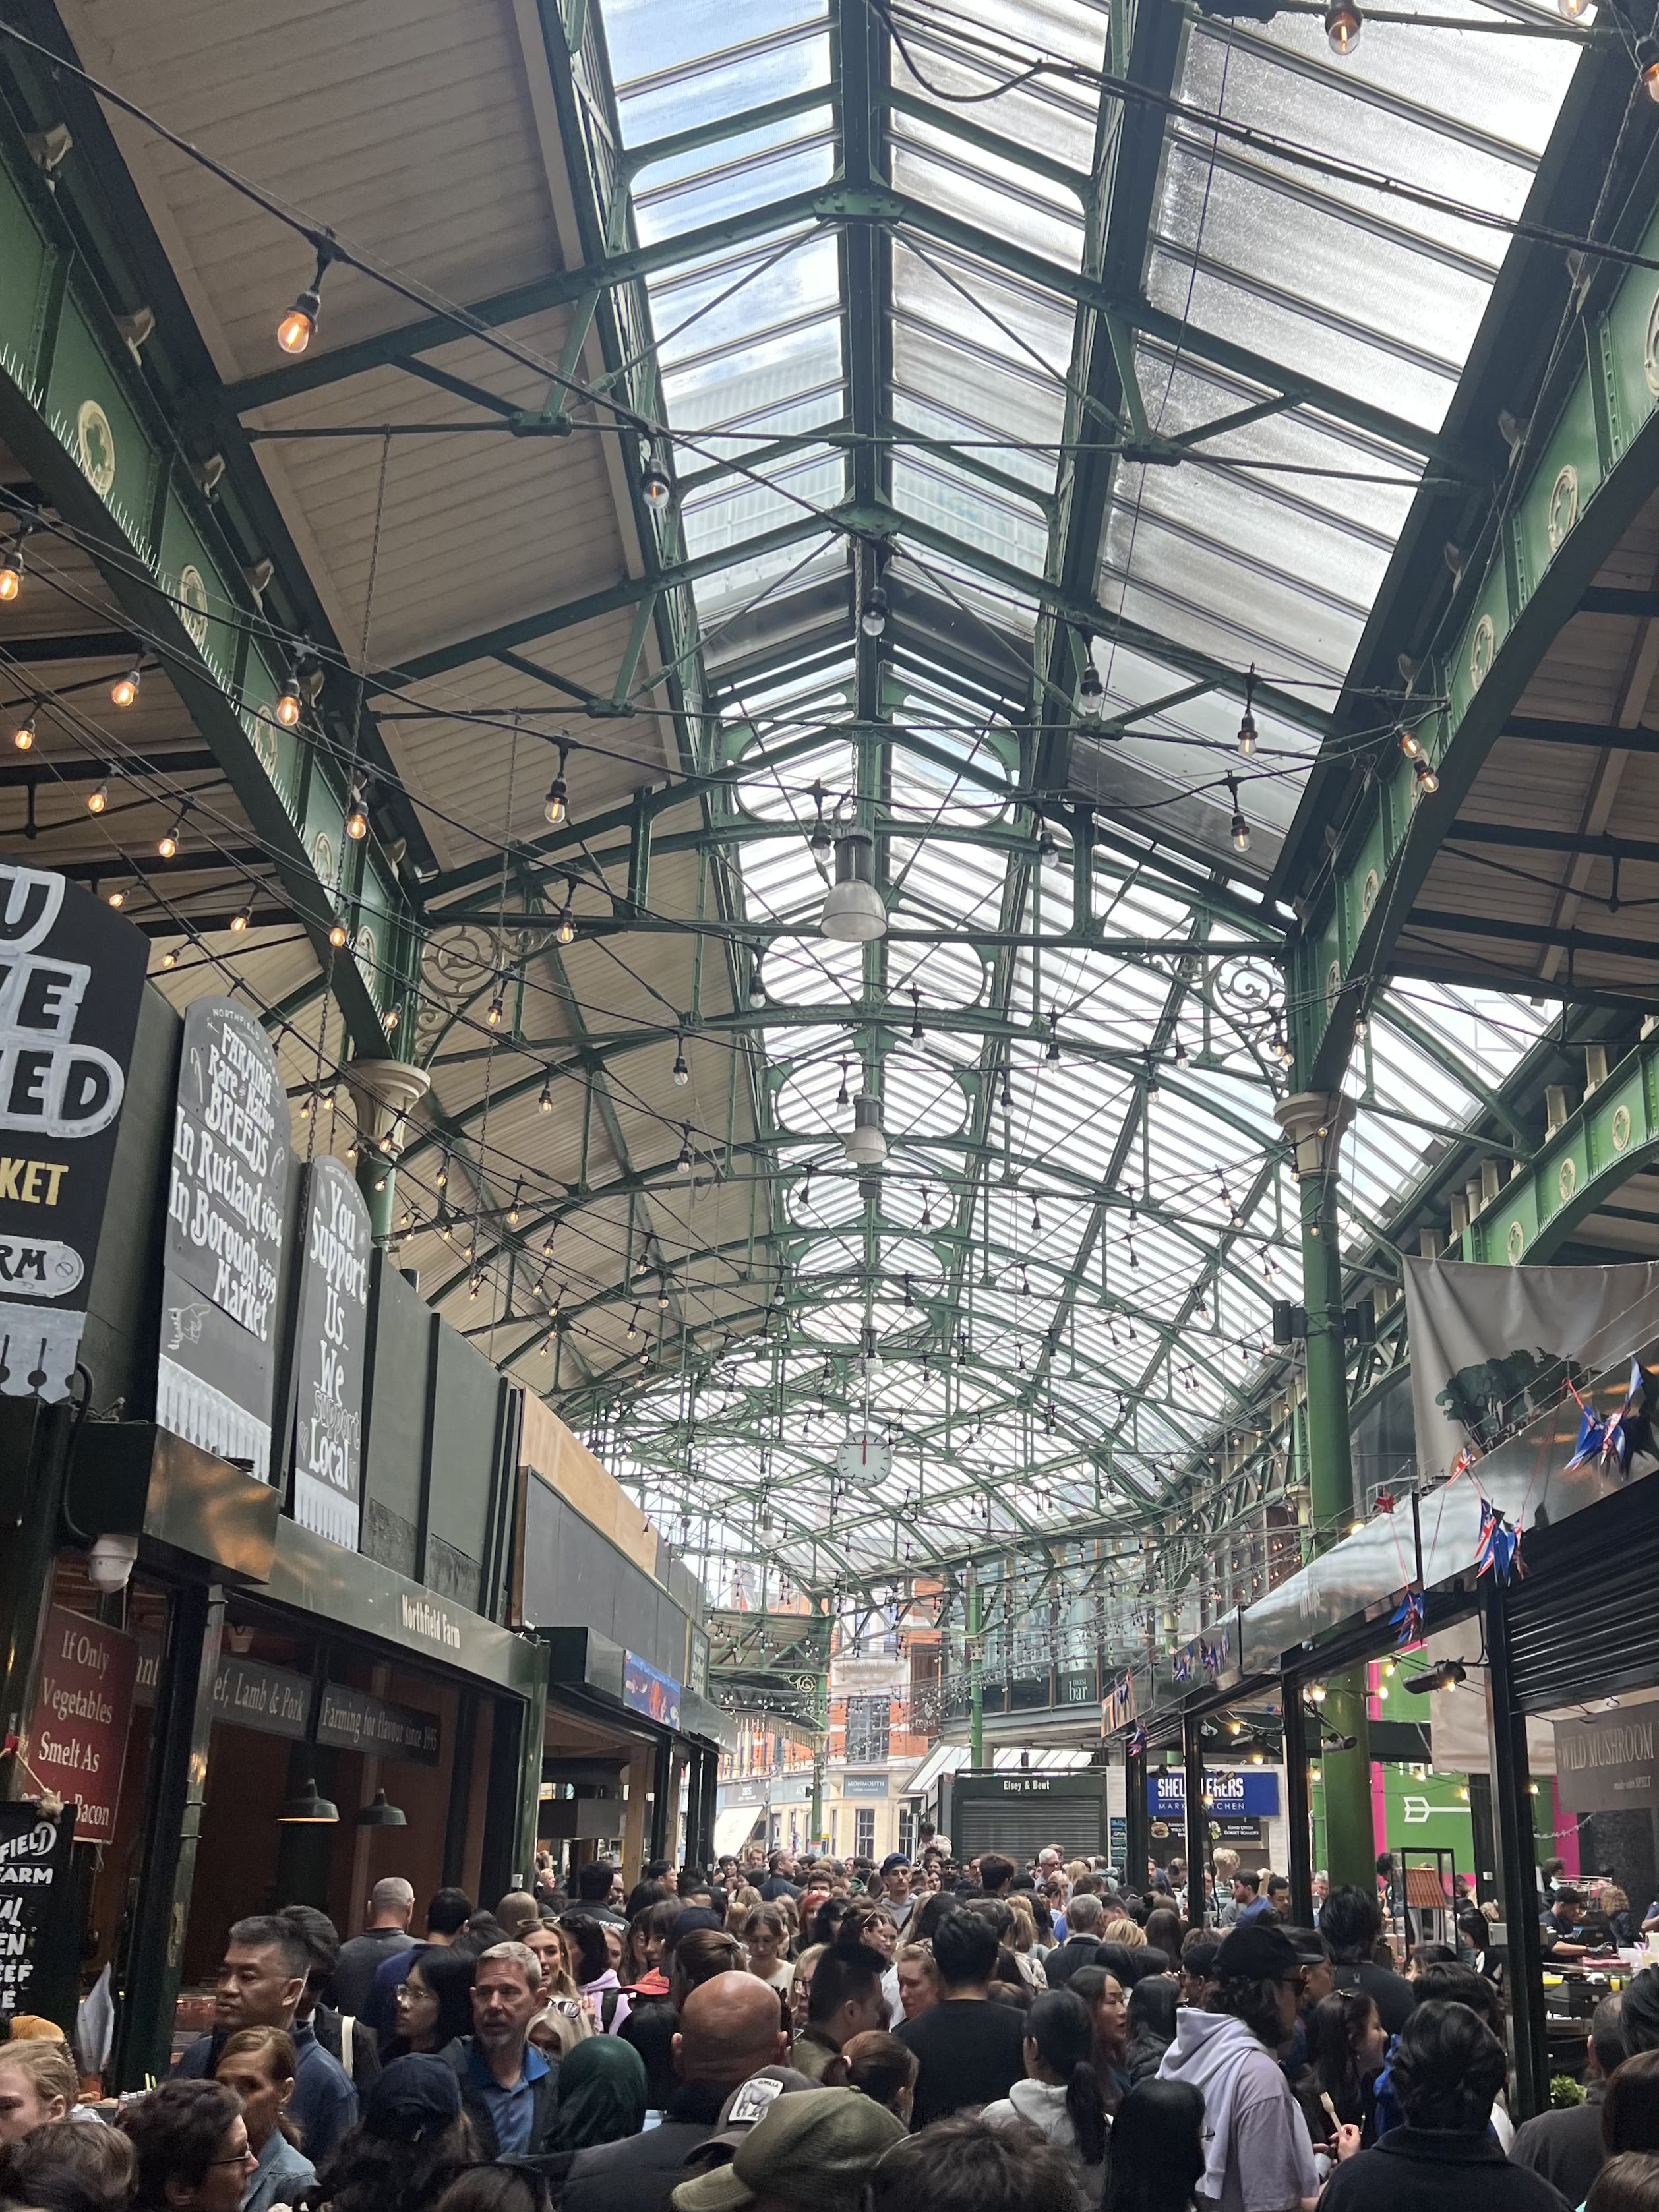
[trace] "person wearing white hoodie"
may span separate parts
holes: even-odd
[[[1039,1994],[1027,2014],[1024,2054],[1026,2078],[1014,2083],[1007,2096],[983,2106],[981,2118],[1000,2127],[1019,2120],[1035,2126],[1063,2157],[1086,2207],[1100,2203],[1106,2171],[1105,2155],[1109,2122],[1093,2061],[1093,2022],[1088,2008],[1075,1992],[1062,1989]]]
[[[1210,2212],[1312,2212],[1321,2188],[1308,2130],[1275,2057],[1293,2036],[1302,1986],[1302,1964],[1288,1936],[1275,1926],[1259,1922],[1231,1929],[1220,1945],[1214,1966],[1215,1984],[1202,2009],[1183,2008],[1177,2016],[1176,2038],[1159,2066],[1158,2079],[1190,2082],[1204,2094],[1206,2165],[1197,2202]],[[1358,2147],[1358,2130],[1338,2130],[1337,2155],[1347,2156]]]

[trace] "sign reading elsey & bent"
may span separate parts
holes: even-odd
[[[54,1605],[48,1609],[36,1703],[27,1740],[29,1766],[63,1798],[77,1800],[79,1840],[106,1844],[113,1835],[124,1770],[138,1659],[136,1638]]]
[[[78,1356],[145,974],[148,946],[139,932],[60,875],[0,862],[0,1392],[57,1401],[70,1395]]]
[[[1659,1806],[1659,1705],[1591,1719],[1560,1721],[1554,1724],[1558,1796],[1561,1807],[1577,1812],[1606,1812],[1643,1809]]]
[[[372,1229],[368,1208],[352,1177],[337,1160],[325,1156],[314,1161],[307,1172],[307,1229],[298,1320],[294,1429],[294,1515],[301,1525],[354,1550],[359,1542],[363,1382]]]
[[[157,1413],[161,1425],[222,1458],[246,1462],[264,1480],[270,1474],[272,1372],[289,1134],[288,1103],[272,1048],[258,1020],[228,999],[206,998],[191,1004],[185,1015],[175,1114],[167,1231]]]

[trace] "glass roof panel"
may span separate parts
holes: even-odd
[[[847,132],[823,0],[600,0],[626,148],[659,148],[631,177],[630,237],[655,243],[734,215],[761,234],[655,271],[646,285],[667,427],[698,441],[676,455],[683,557],[732,556],[693,586],[721,759],[753,738],[765,750],[709,799],[722,916],[762,933],[703,943],[703,1006],[723,960],[739,1008],[763,975],[754,1026],[726,1031],[757,1149],[732,1149],[720,1239],[699,1291],[738,1335],[692,1337],[644,1383],[616,1328],[617,1400],[639,1407],[611,1437],[648,1504],[687,1529],[682,1469],[714,1473],[721,1505],[697,1554],[713,1581],[753,1547],[764,1491],[775,1561],[818,1587],[952,1548],[984,1552],[1079,1514],[1139,1516],[1288,1388],[1270,1307],[1299,1281],[1298,1206],[1273,1109],[1285,1086],[1280,913],[1223,860],[1173,862],[1156,841],[1164,804],[1225,809],[1231,773],[1254,822],[1285,829],[1425,473],[1420,435],[1443,422],[1509,244],[1504,231],[1309,167],[1298,147],[1508,218],[1522,208],[1577,58],[1568,43],[1372,21],[1355,55],[1336,62],[1315,19],[1188,25],[1146,242],[1146,291],[1176,328],[1127,338],[1150,436],[1168,441],[1269,407],[1152,465],[1121,447],[1134,410],[1073,387],[1105,357],[1077,278],[1086,246],[1079,198],[1045,163],[1106,178],[1120,112],[1090,76],[1111,63],[1108,0],[907,0],[875,74],[897,94]],[[1350,1234],[1361,1242],[1545,1026],[1539,1008],[1413,983],[1382,994],[1348,1081],[1358,1104],[1342,1154]],[[1089,625],[1082,579],[1146,639],[1091,646],[1107,714],[1129,725],[1090,743],[1127,775],[1138,832],[1099,817],[1089,942],[1078,939],[1068,819],[1031,803],[1036,752],[1065,708],[1048,655]],[[861,232],[836,217],[766,226],[775,201],[842,180],[911,196],[952,228],[884,228],[875,305],[843,291]],[[817,933],[833,857],[807,842],[817,814],[872,827],[890,934],[868,948]],[[865,1412],[895,1439],[890,1474],[842,1492],[833,1455]],[[867,1081],[880,1097],[888,1154],[879,1174],[858,1174],[844,1151],[852,1097]],[[1307,702],[1302,723],[1256,703],[1257,752],[1238,757],[1239,678],[1250,665]],[[762,553],[754,540],[835,508],[838,521]],[[1289,143],[1241,144],[1204,128],[1217,112]],[[1085,538],[1067,538],[1085,461],[1093,484]],[[1490,21],[1498,1],[1448,0],[1440,14]],[[799,836],[731,836],[756,818]],[[685,1408],[704,1365],[702,1419]]]

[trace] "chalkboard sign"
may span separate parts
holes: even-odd
[[[352,1176],[332,1157],[321,1157],[308,1170],[295,1358],[293,1513],[299,1523],[354,1551],[359,1544],[364,1367],[373,1232],[368,1211]]]
[[[76,1948],[70,1917],[74,1905],[69,1873],[76,1809],[72,1803],[50,1816],[28,1802],[0,1802],[0,2017],[36,2011],[59,2021],[76,2000]]]
[[[56,1401],[69,1395],[79,1352],[146,969],[148,946],[139,931],[60,875],[0,861],[0,1392]]]
[[[289,1133],[288,1103],[272,1048],[257,1018],[229,1000],[206,998],[194,1001],[185,1014],[175,1112],[166,1246],[157,1402],[160,1425],[222,1458],[244,1462],[262,1479],[270,1480],[274,1354]]]

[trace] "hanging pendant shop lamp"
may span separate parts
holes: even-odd
[[[307,1778],[298,1791],[283,1801],[277,1816],[278,1823],[283,1825],[337,1824],[339,1818],[337,1805],[319,1795],[314,1778]]]
[[[885,908],[874,883],[874,839],[869,831],[857,829],[842,831],[836,842],[836,880],[826,894],[820,921],[821,934],[832,940],[863,943],[883,938],[886,927]]]
[[[378,1789],[369,1804],[361,1808],[356,1816],[356,1826],[365,1829],[407,1827],[407,1818],[403,1809],[389,1802],[385,1789]]]
[[[884,1161],[886,1147],[881,1121],[880,1102],[876,1098],[862,1093],[854,1099],[854,1127],[843,1140],[848,1161],[861,1168],[877,1168]]]

